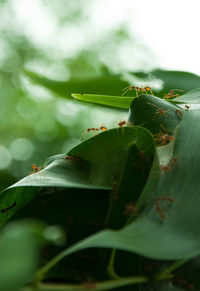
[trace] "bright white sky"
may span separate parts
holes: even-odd
[[[200,74],[200,7],[200,0],[150,0],[91,0],[89,8],[89,17],[88,26],[84,27],[73,27],[60,29],[56,21],[56,17],[45,8],[39,0],[11,0],[12,6],[22,30],[32,38],[33,42],[42,48],[50,50],[54,55],[71,54],[84,47],[85,41],[90,38],[97,38],[108,30],[109,27],[115,27],[121,23],[127,22],[128,27],[134,39],[148,48],[151,52],[148,57],[150,66],[155,67],[160,67],[166,69],[191,71],[195,73]],[[127,68],[132,67],[132,63],[129,63],[132,50],[125,47],[121,53],[122,60],[127,64]],[[140,63],[145,56],[138,50],[136,55]],[[135,67],[142,70],[142,67]]]

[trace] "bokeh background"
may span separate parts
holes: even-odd
[[[44,0],[0,0],[0,156],[0,189],[3,189],[29,173],[33,163],[39,166],[50,156],[65,152],[80,142],[80,138],[85,129],[92,127],[99,127],[102,123],[108,127],[116,126],[119,120],[126,118],[126,112],[91,106],[69,99],[71,93],[96,93],[120,95],[127,81],[131,82],[130,72],[148,72],[157,68],[188,71],[200,75],[200,68],[199,53],[200,49],[199,32],[200,22],[199,18],[200,4],[199,0],[184,1],[184,0],[153,1],[139,0],[58,0],[54,1]],[[44,77],[43,84],[49,79],[59,82],[60,86],[50,82],[53,90],[49,90],[32,81],[39,75]],[[154,87],[163,85],[155,83],[150,85]],[[140,79],[135,80],[140,86]],[[63,98],[66,90],[66,99]]]

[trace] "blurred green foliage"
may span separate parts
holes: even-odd
[[[0,129],[0,191],[4,188],[30,172],[33,163],[39,166],[47,157],[61,152],[65,152],[80,141],[80,136],[87,127],[98,126],[101,121],[113,123],[113,117],[117,115],[106,109],[104,113],[96,108],[79,105],[74,106],[72,102],[66,102],[44,89],[32,85],[22,71],[27,68],[42,72],[45,77],[52,77],[63,81],[63,95],[67,94],[67,80],[79,78],[79,82],[86,89],[85,78],[93,78],[89,83],[89,87],[96,88],[95,78],[103,78],[97,87],[104,93],[106,88],[110,87],[109,80],[105,78],[109,74],[105,60],[99,57],[107,54],[111,55],[113,47],[129,39],[129,34],[121,27],[113,28],[108,31],[106,35],[91,41],[92,45],[77,46],[76,52],[56,55],[56,44],[48,40],[51,45],[53,53],[42,43],[37,43],[32,35],[20,21],[20,13],[23,13],[23,7],[20,7],[20,2],[16,3],[12,1],[0,1],[0,35],[0,114],[1,118]],[[88,25],[88,14],[91,1],[52,1],[40,0],[41,10],[53,17],[51,22],[55,22],[60,32],[83,28]],[[74,86],[68,86],[68,96],[78,87],[75,79]],[[116,76],[116,83],[117,87],[115,91],[119,93],[124,84],[120,86]],[[21,12],[17,14],[17,4]],[[112,56],[114,62],[118,57]],[[95,92],[91,89],[90,93]],[[70,43],[74,41],[69,39]]]

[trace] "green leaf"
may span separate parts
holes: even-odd
[[[66,154],[61,154],[63,155],[54,156],[51,163],[47,165],[44,169],[36,173],[29,175],[13,185],[8,188],[10,189],[16,187],[26,186],[49,187],[84,188],[91,188],[93,189],[98,187],[89,179],[90,169],[89,165],[86,162],[76,158],[73,160],[65,160]]]
[[[113,96],[103,95],[85,94],[79,94],[73,93],[72,96],[73,97],[78,100],[82,101],[89,102],[102,105],[115,107],[122,108],[129,108],[131,103],[135,97],[131,97]]]
[[[154,70],[148,73],[140,72],[135,73],[131,73],[132,76],[138,78],[136,79],[140,78],[139,82],[145,82],[145,85],[147,85],[147,82],[156,82],[156,80],[162,80],[163,84],[164,90],[168,91],[172,89],[181,89],[185,91],[189,91],[193,89],[198,88],[200,87],[200,77],[197,75],[192,73],[181,71],[173,71],[163,70],[157,69],[159,70]]]
[[[30,78],[33,82],[46,88],[50,90],[60,96],[66,98],[71,99],[71,93],[74,92],[80,93],[80,94],[84,92],[90,94],[94,93],[99,94],[106,95],[117,95],[121,94],[123,88],[128,86],[128,82],[122,80],[121,75],[111,75],[101,76],[97,78],[81,79],[72,79],[65,81],[55,81],[28,70],[24,70],[25,75]]]
[[[198,89],[195,89],[191,91],[190,91],[183,95],[173,100],[176,101],[180,101],[185,103],[194,104],[199,104],[200,102],[200,88],[196,88]]]
[[[164,88],[168,90],[175,89],[181,89],[185,91],[187,91],[200,87],[200,77],[197,75],[192,73],[181,71],[172,71],[158,70],[154,70],[153,72],[152,70],[152,75],[164,81]]]
[[[157,97],[149,95],[141,95],[134,99],[130,107],[128,119],[129,124],[142,126],[146,128],[154,134],[158,134],[163,133],[172,134],[176,127],[181,121],[184,110],[177,106],[169,102]]]
[[[148,143],[149,139],[149,135],[145,129],[136,127],[126,128],[121,128],[108,130],[84,142],[77,146],[68,153],[69,156],[75,156],[75,160],[65,160],[66,155],[58,155],[46,162],[46,167],[42,170],[34,174],[27,176],[1,193],[0,198],[0,225],[2,225],[17,211],[36,196],[41,187],[61,187],[71,189],[71,188],[88,189],[96,189],[107,190],[112,189],[112,184],[120,175],[122,168],[122,164],[125,158],[128,147],[128,144],[136,139],[140,143],[140,138]],[[105,147],[108,149],[105,151]]]
[[[135,142],[138,148],[146,150],[151,156],[152,152],[154,143],[152,137],[146,129],[139,127],[123,127],[121,128],[107,130],[84,142],[79,145],[71,150],[68,154],[73,156],[77,156],[84,160],[88,162],[91,167],[91,180],[97,185],[106,185],[112,187],[112,183],[117,180],[120,176],[123,169],[123,164],[126,159],[127,152],[129,148],[129,144]]]
[[[137,208],[137,202],[146,182],[149,173],[151,168],[155,150],[155,145],[152,137],[149,133],[149,141],[148,138],[148,134],[146,134],[146,139],[142,138],[139,145],[135,142],[130,143],[129,148],[126,159],[124,164],[124,168],[119,179],[116,182],[113,193],[109,213],[107,220],[107,227],[112,228],[119,229],[127,223],[133,220],[138,214],[139,208]]]
[[[85,162],[80,160],[65,160],[66,155],[62,154],[64,155],[55,156],[53,161],[49,164],[42,170],[36,173],[29,175],[13,185],[8,188],[1,193],[0,198],[0,226],[1,226],[20,209],[23,207],[35,197],[41,191],[42,187],[62,187],[72,189],[70,188],[91,189],[110,189],[110,187],[103,186],[97,185],[90,179],[90,169],[89,165]]]

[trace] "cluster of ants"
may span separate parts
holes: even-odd
[[[123,89],[124,93],[121,95],[125,95],[128,91],[133,90],[137,91],[136,92],[136,96],[138,96],[139,92],[142,92],[146,94],[149,92],[153,95],[153,91],[152,91],[151,87],[147,86],[145,87],[129,86]],[[174,202],[174,199],[171,197],[158,197],[156,200],[156,209],[160,215],[161,219],[165,219],[165,215],[162,209],[160,204],[162,200],[163,201]],[[161,133],[156,136],[156,141],[158,145],[165,145],[169,142],[173,141],[174,137],[170,135]],[[131,203],[127,204],[124,212],[125,215],[130,215],[135,212],[137,212],[137,210],[136,206],[134,202],[129,202]],[[171,170],[172,166],[177,162],[178,158],[174,157],[169,163],[168,165],[162,166],[161,167],[161,171],[163,172]],[[83,136],[92,131],[97,132],[102,131],[106,131],[107,127],[103,125],[99,126],[101,127],[96,128],[92,127],[93,128],[88,128],[83,134]],[[180,95],[174,92],[177,91],[181,91],[183,90],[174,89],[167,92],[169,93],[164,95],[164,99],[168,99],[177,97]],[[167,111],[162,108],[160,108],[154,104],[150,104],[158,109],[157,110],[156,114],[166,115]],[[36,173],[40,171],[42,167],[38,167],[34,164],[32,164],[32,168],[33,172],[29,173],[31,174]],[[66,155],[65,160],[71,161],[78,160],[78,158],[74,156],[70,156]],[[121,128],[127,124],[127,121],[123,120],[122,120],[118,122],[118,127]],[[181,118],[183,114],[181,110],[176,110],[176,112]],[[190,106],[186,105],[185,104],[185,109],[188,110],[190,109]],[[113,183],[113,191],[116,192],[115,188],[116,188],[115,183]],[[9,210],[11,208],[6,208],[5,211]],[[12,206],[13,207],[16,205]]]
[[[128,91],[132,91],[135,90],[136,96],[137,98],[140,92],[141,92],[145,94],[148,94],[149,91],[151,94],[152,95],[154,95],[151,87],[150,86],[142,87],[134,86],[130,85],[132,86],[128,86],[121,90],[123,91],[123,92],[121,96],[124,96]],[[175,92],[183,92],[183,90],[177,89],[171,89],[168,93],[164,95],[163,99],[168,99],[173,98],[181,96],[177,93]]]
[[[102,131],[106,131],[107,129],[107,127],[103,125],[102,125],[98,128],[89,128],[85,131],[81,137],[81,139],[83,139],[87,133],[88,133],[92,131],[97,131],[95,132]],[[127,123],[128,122],[124,120],[120,120],[118,123],[118,127],[120,127],[120,128],[126,125]]]
[[[174,202],[174,198],[172,197],[158,197],[156,200],[156,209],[160,216],[163,221],[165,219],[165,215],[164,210],[161,206],[162,201],[173,202]],[[134,201],[132,201],[125,205],[124,215],[129,216],[130,216],[134,213],[136,213],[139,211],[138,210]],[[177,157],[173,157],[167,165],[160,165],[161,173],[163,173],[167,172],[171,170],[175,163],[177,163],[178,159]],[[163,134],[161,137],[161,134],[159,138],[163,144],[165,144],[169,141],[175,140],[174,139],[174,137],[166,134]],[[117,182],[112,182],[113,192],[113,198],[115,201],[118,197]],[[139,153],[140,159],[143,159],[144,157],[144,152],[142,149]]]
[[[156,209],[160,216],[163,221],[165,219],[165,215],[164,210],[161,206],[161,202],[163,201],[174,202],[174,198],[172,197],[158,197],[156,200]],[[124,215],[129,216],[133,214],[133,213],[137,213],[138,210],[136,206],[135,202],[131,201],[130,203],[126,204],[125,208]],[[171,170],[172,166],[179,160],[177,159],[179,158],[175,157],[169,162],[169,164],[165,166],[161,166],[161,171],[167,171]],[[113,190],[114,196],[113,194],[113,199],[117,199],[117,183],[115,182],[113,182]]]
[[[156,200],[156,209],[160,216],[163,221],[165,219],[165,215],[164,210],[161,206],[161,202],[163,201],[174,202],[174,198],[172,197],[158,197]],[[138,210],[135,203],[133,201],[125,205],[125,208],[124,215],[129,216],[133,214],[133,213],[137,213],[138,211]]]

